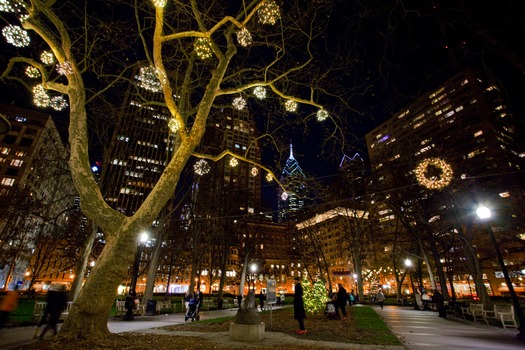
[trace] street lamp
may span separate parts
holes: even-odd
[[[254,263],[250,265],[249,283],[251,279],[252,282],[252,289],[254,292],[255,294],[255,283],[257,275],[257,265]]]
[[[525,340],[525,317],[522,309],[509,276],[508,271],[505,264],[502,256],[500,250],[490,223],[488,223],[487,227],[491,242],[494,247],[497,257],[499,263],[509,290],[516,314],[518,318],[519,324],[517,337],[520,339]],[[476,213],[479,218],[483,220],[488,220],[491,216],[491,211],[487,206],[481,205],[476,209]]]
[[[130,284],[130,290],[129,294],[136,293],[136,286],[138,278],[139,272],[139,267],[142,253],[146,242],[147,242],[148,238],[148,234],[146,233],[142,233],[140,237],[140,239],[136,255],[134,261],[132,275],[131,283]]]
[[[416,291],[414,287],[411,270],[412,265],[412,261],[408,258],[407,258],[404,263],[406,268],[408,271],[410,282],[413,294],[414,294],[414,308],[415,310],[419,310],[420,309],[416,298]]]

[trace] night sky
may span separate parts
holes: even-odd
[[[343,154],[352,155],[358,150],[366,158],[365,134],[421,95],[437,86],[463,67],[470,65],[490,71],[506,87],[511,107],[517,116],[525,115],[525,19],[522,0],[481,1],[467,0],[433,1],[410,0],[404,1],[367,0],[362,2],[347,0],[332,0],[336,7],[331,16],[331,26],[325,38],[330,48],[326,52],[348,62],[348,70],[341,75],[341,80],[352,92],[349,104],[352,109],[339,117],[346,119],[348,142],[343,149],[338,145],[321,145],[323,138],[330,126],[311,126],[309,135],[298,129],[288,130],[287,136],[294,144],[295,155],[306,173],[319,177],[329,177],[336,172],[337,165]],[[32,108],[30,95],[12,85],[1,85],[0,102]],[[5,67],[6,60],[5,39],[1,37],[0,64]],[[67,125],[66,118],[57,115],[58,128],[65,132]]]

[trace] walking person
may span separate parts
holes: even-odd
[[[342,316],[342,320],[346,320],[347,316],[346,310],[346,306],[348,299],[347,291],[346,290],[342,285],[340,282],[338,285],[338,290],[336,300],[336,308],[341,310]]]
[[[434,293],[432,299],[436,306],[436,308],[438,312],[439,317],[446,318],[446,310],[444,302],[444,298],[442,294],[436,289],[435,288]]]
[[[375,299],[380,306],[383,311],[383,309],[385,297],[381,289],[377,292]]]
[[[302,335],[307,333],[307,330],[305,329],[304,320],[306,317],[305,308],[304,310],[303,289],[299,277],[295,277],[295,290],[293,303],[294,311],[294,317],[298,322],[299,326],[299,330],[296,331],[297,334]]]
[[[10,314],[17,308],[18,304],[19,295],[16,286],[15,290],[9,291],[7,293],[2,300],[0,307],[0,329],[5,327]]]
[[[66,308],[67,304],[67,297],[66,286],[63,284],[55,284],[49,289],[46,300],[47,304],[45,309],[44,314],[37,327],[39,327],[45,324],[45,326],[40,335],[38,339],[43,339],[46,332],[50,329],[52,329],[55,336],[58,332],[57,327],[60,317],[62,313]]]

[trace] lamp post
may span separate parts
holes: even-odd
[[[516,315],[518,319],[519,324],[517,337],[522,340],[525,340],[525,317],[522,309],[509,276],[508,271],[505,264],[502,256],[500,250],[490,223],[488,223],[487,226],[492,245],[493,245],[501,268],[510,293]],[[487,206],[481,205],[476,209],[476,213],[479,218],[483,220],[488,220],[491,216],[491,211]]]
[[[255,294],[255,284],[257,273],[257,265],[254,263],[250,265],[250,267],[249,282],[252,281],[252,289],[254,292]],[[248,287],[250,284],[250,283],[248,283]]]
[[[420,309],[416,298],[416,293],[413,282],[411,270],[412,265],[412,261],[408,258],[407,258],[404,263],[408,271],[410,282],[410,283],[414,297],[414,308],[415,310],[419,310]]]
[[[137,251],[134,261],[132,275],[132,277],[130,285],[130,293],[128,294],[136,293],[136,286],[138,278],[139,272],[139,267],[142,253],[146,242],[147,242],[148,238],[148,234],[146,233],[142,233],[140,237],[139,245]]]

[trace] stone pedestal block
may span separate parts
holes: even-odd
[[[230,340],[248,342],[255,342],[260,341],[264,339],[265,330],[265,326],[264,322],[257,324],[242,324],[230,323]]]

